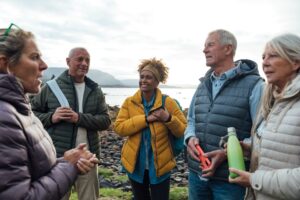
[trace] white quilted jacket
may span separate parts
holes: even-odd
[[[276,99],[271,111],[265,123],[266,123],[260,138],[254,133],[254,141],[258,141],[258,149],[254,149],[258,152],[258,168],[251,176],[251,185],[256,195],[256,199],[268,200],[269,199],[275,199],[300,200],[300,75],[298,75],[284,91],[283,98]]]

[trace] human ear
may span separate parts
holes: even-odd
[[[3,73],[8,73],[8,60],[6,56],[2,55],[0,55],[0,72]]]
[[[229,44],[225,46],[225,53],[226,55],[230,55],[233,54],[233,46]]]
[[[71,59],[68,57],[66,59],[66,63],[69,67],[70,65],[69,64]]]
[[[293,64],[293,68],[294,68],[296,72],[300,72],[300,61],[298,60],[296,61],[294,61]]]

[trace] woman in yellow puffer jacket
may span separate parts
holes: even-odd
[[[127,98],[123,104],[117,117],[114,128],[116,133],[123,137],[128,137],[122,148],[121,160],[123,167],[127,173],[131,183],[134,197],[135,200],[154,199],[169,199],[170,177],[170,171],[174,168],[176,164],[168,134],[171,133],[176,137],[181,137],[184,133],[187,123],[183,113],[175,101],[171,98],[167,97],[165,101],[165,105],[162,105],[162,94],[158,87],[160,82],[165,83],[168,76],[168,69],[161,60],[154,59],[144,59],[138,67],[139,77],[139,90],[132,96]]]

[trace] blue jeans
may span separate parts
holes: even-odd
[[[242,200],[244,199],[245,191],[245,187],[240,186],[236,184],[229,183],[225,181],[217,180],[204,180],[199,178],[198,174],[192,171],[189,171],[189,200]]]

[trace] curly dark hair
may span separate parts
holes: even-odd
[[[149,66],[150,66],[156,69],[158,72],[160,76],[158,81],[164,83],[166,83],[168,77],[169,69],[162,61],[161,59],[157,59],[154,57],[155,58],[147,59],[143,59],[138,67],[138,71],[140,74],[144,67]]]

